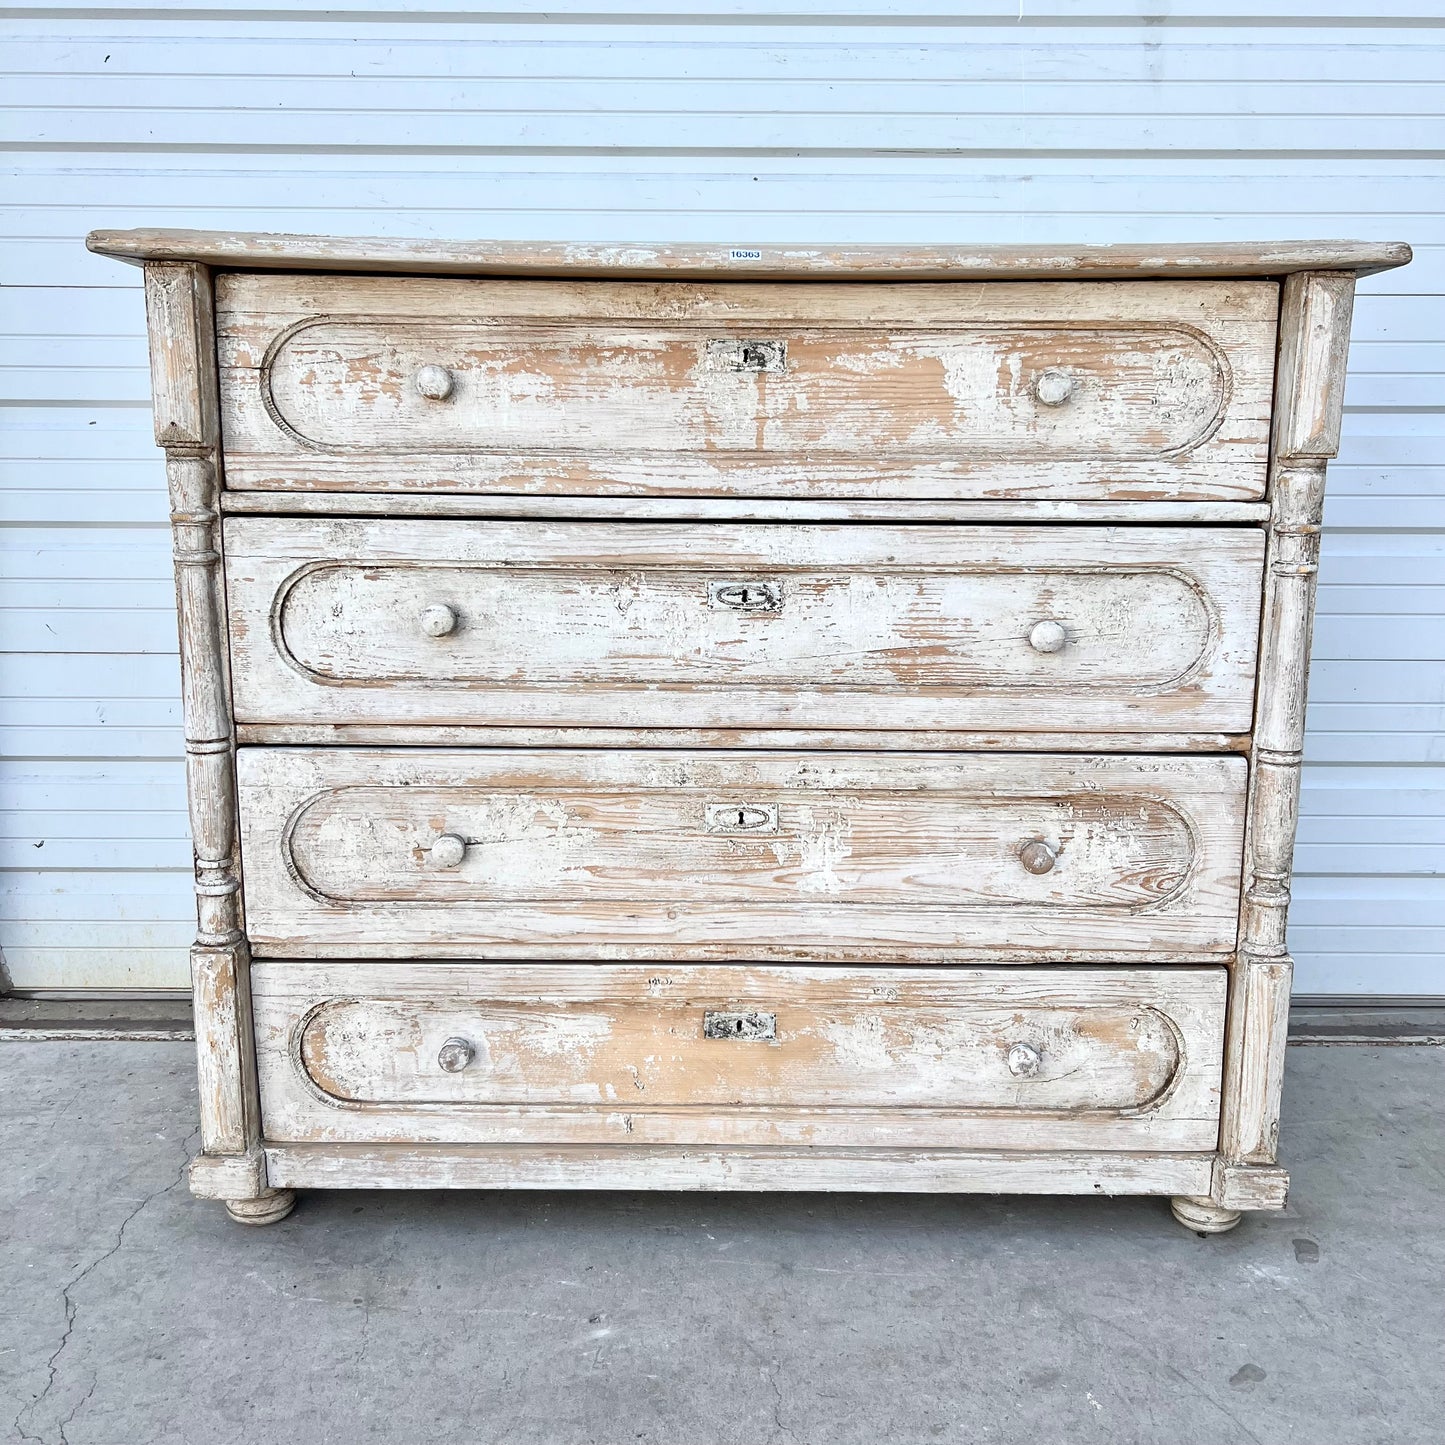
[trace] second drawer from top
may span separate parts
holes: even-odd
[[[1253,528],[573,523],[229,517],[224,526],[235,710],[238,722],[682,728],[1005,729],[1016,732],[1241,733],[1251,726],[1265,539]]]

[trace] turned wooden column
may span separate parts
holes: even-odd
[[[194,852],[197,936],[190,952],[198,1059],[202,1150],[191,1166],[190,1181],[194,1193],[227,1201],[235,1218],[266,1223],[288,1210],[293,1196],[267,1188],[262,1154],[249,989],[249,959],[241,907],[233,729],[231,717],[224,590],[220,564],[220,437],[211,278],[208,267],[188,262],[150,262],[145,269],[155,436],[166,456],[175,567],[189,812]]]
[[[1320,545],[1326,463],[1338,450],[1354,276],[1337,272],[1304,272],[1289,276],[1283,287],[1275,418],[1269,482],[1270,516],[1255,727],[1250,762],[1250,792],[1238,950],[1232,973],[1219,1163],[1213,1191],[1214,1204],[1228,1209],[1279,1206],[1288,1177],[1275,1166],[1292,967],[1286,934],[1304,735],[1308,668]]]

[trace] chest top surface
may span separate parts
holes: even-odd
[[[1413,253],[1406,243],[1321,240],[1190,244],[1030,245],[854,245],[794,243],[762,245],[555,243],[337,237],[179,229],[92,231],[86,241],[91,251],[135,263],[166,260],[194,261],[218,267],[469,275],[764,278],[780,277],[897,280],[1116,279],[1281,276],[1304,271],[1337,270],[1366,275],[1408,264]]]

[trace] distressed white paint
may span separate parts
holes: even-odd
[[[260,274],[222,275],[217,286],[222,407],[228,485],[241,489],[861,497],[1257,498],[1263,495],[1278,291],[1273,281],[1169,280],[970,284],[766,283],[467,280]],[[1042,405],[1034,392],[1040,377],[1063,366],[1077,393],[1066,407]],[[452,383],[441,400],[420,394],[415,378],[439,362]],[[740,340],[775,349],[772,369],[741,369]]]
[[[226,519],[226,566],[236,718],[246,723],[586,725],[677,728],[1012,729],[1037,732],[1248,731],[1252,710],[1264,547],[1259,529],[808,526],[346,520],[242,517]],[[766,592],[769,605],[753,611],[718,603],[717,590],[731,587]],[[1041,650],[1032,634],[1052,625],[1059,645]],[[426,623],[436,611],[447,625],[438,635]]]
[[[962,958],[1188,960],[1227,955],[1235,943],[1246,765],[1240,757],[988,755],[853,752],[398,750],[249,748],[239,751],[238,770],[248,935],[259,957],[449,957],[644,959],[807,959],[956,961]],[[708,827],[708,809],[719,803],[778,810],[777,832],[721,834]],[[1060,855],[1057,867],[1040,876],[1024,866],[1019,850],[1038,838]],[[445,833],[468,840],[460,866],[436,867],[430,846]]]
[[[5,56],[14,140],[9,208],[0,235],[6,412],[0,434],[7,526],[0,534],[0,753],[1,936],[15,981],[31,985],[185,985],[191,911],[164,482],[150,435],[139,277],[82,250],[89,227],[170,224],[362,234],[597,240],[1058,242],[1311,236],[1401,237],[1417,244],[1413,266],[1361,283],[1340,460],[1331,466],[1291,943],[1301,991],[1441,992],[1445,716],[1442,336],[1445,332],[1445,231],[1426,198],[1438,187],[1441,45],[1437,4],[1394,4],[1385,18],[1346,0],[1274,0],[1247,9],[1204,0],[1163,9],[1151,0],[1106,3],[918,4],[897,28],[865,4],[794,5],[749,19],[708,6],[561,4],[534,21],[491,26],[446,0],[410,21],[406,5],[358,0],[326,21],[175,4],[159,20],[109,1],[58,17],[46,3],[10,7]],[[649,14],[646,27],[606,16]]]
[[[262,1103],[269,1141],[368,1144],[650,1144],[1050,1149],[1213,1150],[1217,1137],[1226,979],[1223,969],[887,969],[644,966],[302,963],[255,964],[252,978]],[[702,1032],[708,1010],[764,1011],[776,1019],[771,1039],[708,1039]],[[438,1056],[456,1038],[472,1049],[463,1069],[447,1069]],[[1010,1051],[1033,1049],[1039,1066],[1023,1078],[1010,1068]]]

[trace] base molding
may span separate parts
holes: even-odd
[[[1213,1182],[1208,1196],[1221,1208],[1236,1210],[1282,1210],[1286,1205],[1289,1183],[1288,1172],[1274,1165],[1233,1164],[1218,1158],[1215,1163]]]
[[[198,1198],[230,1201],[241,1201],[259,1198],[268,1192],[265,1154],[259,1149],[241,1155],[199,1154],[191,1160],[188,1170],[188,1182],[191,1193]]]
[[[850,1192],[1147,1195],[1210,1195],[1215,1155],[882,1149],[773,1148],[697,1148],[689,1146],[439,1146],[265,1143],[267,1182],[278,1188],[493,1189],[723,1191],[831,1191]]]

